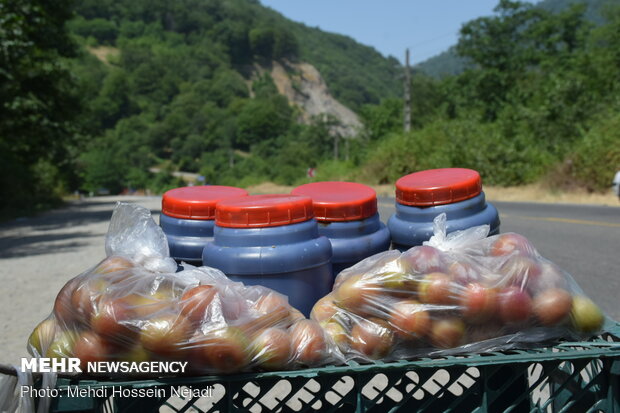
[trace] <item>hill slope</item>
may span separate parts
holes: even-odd
[[[447,50],[420,63],[415,67],[424,73],[435,78],[439,78],[450,75],[454,75],[462,73],[467,68],[467,61],[457,54],[455,47],[452,47]],[[555,14],[567,9],[574,4],[585,3],[586,7],[585,15],[586,19],[596,24],[602,24],[604,21],[604,10],[607,5],[614,3],[614,0],[543,0],[536,5]]]
[[[77,7],[77,16],[68,26],[85,51],[73,70],[81,80],[85,103],[89,108],[83,122],[93,138],[80,160],[85,190],[104,188],[116,192],[125,187],[143,187],[157,180],[147,172],[153,168],[200,172],[211,183],[238,183],[245,178],[257,181],[268,179],[289,183],[304,176],[307,169],[334,155],[334,134],[351,135],[360,126],[356,112],[364,105],[398,95],[400,88],[398,61],[384,57],[372,48],[361,45],[347,37],[323,32],[289,20],[255,0],[178,0],[174,2],[138,0],[83,0]],[[152,189],[159,190],[176,183],[162,178]]]

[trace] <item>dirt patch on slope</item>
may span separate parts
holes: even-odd
[[[110,65],[110,59],[116,57],[120,55],[120,50],[117,48],[109,46],[99,46],[97,47],[88,47],[87,50],[96,57],[102,62],[107,65]]]
[[[319,71],[312,65],[308,63],[277,62],[273,61],[270,74],[280,94],[286,97],[291,105],[298,106],[301,110],[301,115],[299,120],[303,123],[309,123],[313,117],[331,115],[338,123],[332,127],[332,131],[344,137],[355,136],[358,132],[362,125],[357,115],[352,110],[345,106],[333,97]]]

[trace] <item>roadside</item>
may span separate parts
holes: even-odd
[[[566,192],[552,191],[537,184],[513,187],[504,187],[484,186],[484,191],[488,200],[493,201],[527,202],[544,203],[580,204],[599,205],[620,207],[620,202],[610,189],[608,193],[604,194],[594,193],[588,193],[584,191]],[[251,194],[284,193],[289,193],[295,186],[284,186],[268,182],[246,188]],[[379,197],[394,197],[394,185],[370,185],[377,193]]]
[[[151,209],[157,223],[161,205],[161,197],[111,196],[90,198],[68,202],[65,207],[43,213],[35,217],[23,218],[0,224],[0,281],[2,296],[0,303],[0,346],[3,350],[0,363],[17,363],[20,357],[26,356],[25,343],[34,326],[49,315],[56,295],[64,283],[97,263],[105,257],[105,236],[115,201],[134,202]],[[608,309],[616,309],[612,291],[617,291],[616,281],[613,277],[615,264],[611,250],[616,245],[614,231],[588,217],[569,220],[574,225],[596,224],[577,237],[573,228],[566,228],[560,225],[567,220],[561,214],[552,219],[547,211],[525,214],[520,208],[513,212],[506,206],[501,207],[508,215],[502,218],[502,224],[506,230],[527,234],[544,248],[544,255],[576,274],[583,274],[585,278],[579,279],[586,291],[594,297],[606,297]],[[264,184],[250,189],[251,193],[289,192],[292,187]],[[575,259],[575,240],[591,246],[601,242],[604,247],[590,248]],[[520,201],[534,198],[537,194],[532,191],[527,196],[522,192],[506,190],[501,196],[513,196]],[[564,197],[565,202],[595,204],[599,199],[584,197]],[[601,278],[604,282],[588,282],[596,270],[591,266],[591,262],[600,263],[598,272],[609,278]],[[392,188],[386,186],[377,188],[380,195],[393,197]],[[380,208],[385,208],[384,216],[389,216],[393,209],[393,203],[380,203]],[[493,197],[493,187],[484,189]],[[617,218],[614,208],[607,212]],[[584,208],[566,206],[572,209],[589,210]],[[617,317],[617,310],[607,310]],[[611,202],[618,201],[610,195]]]
[[[45,212],[33,217],[21,218],[0,224],[0,347],[3,351],[0,355],[0,363],[9,364],[18,363],[20,358],[26,356],[26,341],[33,328],[50,314],[56,294],[67,281],[96,264],[105,257],[105,238],[113,208],[117,201],[134,202],[151,209],[157,223],[162,197],[116,196],[88,198],[69,202],[62,208]]]

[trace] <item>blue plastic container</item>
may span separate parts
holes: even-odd
[[[242,282],[246,285],[263,285],[288,296],[290,304],[308,316],[315,302],[330,292],[332,283],[331,266],[332,248],[328,238],[319,235],[317,222],[314,217],[311,198],[286,195],[258,195],[219,202],[217,206],[213,241],[205,246],[202,256],[204,265],[220,269],[231,279]]]
[[[346,182],[317,182],[299,186],[292,191],[293,195],[309,196],[313,201],[315,217],[319,223],[319,234],[327,237],[331,242],[333,251],[332,264],[334,278],[341,271],[372,255],[389,249],[391,241],[389,231],[385,225],[381,222],[377,210],[377,203],[376,192],[368,186],[356,183]]]
[[[160,225],[166,235],[170,250],[170,255],[178,262],[184,261],[193,265],[202,265],[202,252],[206,243],[212,241],[215,215],[215,206],[218,201],[248,195],[247,191],[239,188],[224,186],[194,186],[173,189],[166,192],[162,199],[162,213],[160,217]]]
[[[498,234],[500,229],[500,221],[498,212],[492,204],[486,203],[480,176],[475,170],[456,168],[446,168],[423,171],[411,174],[400,178],[396,184],[396,211],[388,221],[388,227],[391,235],[393,248],[404,251],[414,246],[421,245],[433,235],[433,218],[442,213],[446,213],[447,219],[447,233],[485,224],[490,226],[490,235]]]

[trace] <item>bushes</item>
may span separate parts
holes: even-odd
[[[69,25],[70,31],[84,38],[92,37],[96,39],[99,44],[107,44],[111,45],[115,43],[116,38],[118,34],[118,29],[114,22],[104,19],[98,18],[87,20],[80,16],[71,21]]]
[[[609,117],[598,125],[590,130],[582,141],[576,147],[572,156],[573,164],[572,172],[577,182],[582,183],[589,191],[608,191],[615,173],[620,169],[620,115],[615,114]]]
[[[450,121],[437,121],[420,130],[407,134],[394,134],[371,147],[366,162],[360,167],[359,179],[378,184],[391,183],[406,174],[425,169],[452,167],[464,167],[478,170],[484,178],[485,183],[496,185],[515,185],[532,182],[540,177],[552,158],[537,145],[533,138],[517,134],[506,140],[505,132],[501,128],[501,124],[486,124],[471,120],[454,120]]]
[[[57,167],[53,166],[49,161],[41,160],[32,165],[26,165],[15,158],[7,151],[3,151],[0,155],[0,197],[2,201],[0,205],[0,220],[22,216],[55,206],[59,205],[66,188],[66,181]]]

